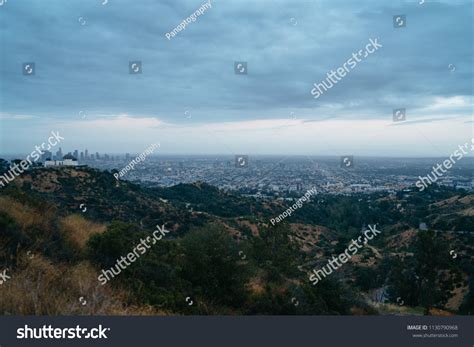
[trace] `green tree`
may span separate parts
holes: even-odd
[[[192,292],[206,298],[212,304],[222,304],[234,307],[240,307],[246,298],[247,294],[245,286],[248,279],[248,274],[238,255],[239,250],[236,244],[225,229],[221,226],[213,224],[208,224],[207,226],[191,230],[180,242],[180,259],[181,277],[192,284]]]
[[[396,297],[408,304],[421,306],[425,308],[425,314],[429,314],[430,308],[437,306],[443,306],[451,296],[450,292],[454,289],[454,281],[452,280],[450,272],[454,269],[450,262],[449,252],[445,241],[431,230],[427,231],[419,232],[416,240],[414,244],[414,255],[406,258],[402,260],[398,259],[393,262],[391,271],[389,293],[392,299]]]
[[[267,273],[267,280],[274,281],[280,281],[287,277],[295,276],[299,274],[297,266],[301,264],[301,259],[297,245],[290,239],[291,233],[289,226],[283,223],[279,223],[275,227],[263,228],[260,231],[260,237],[255,237],[250,240],[252,256],[258,267],[263,268]]]

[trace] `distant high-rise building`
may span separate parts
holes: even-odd
[[[85,149],[85,160],[88,160],[89,158],[88,149]]]
[[[83,161],[84,159],[84,154],[81,150],[80,155],[80,160]]]
[[[131,159],[130,158],[130,154],[128,153],[126,153],[125,158],[127,160]]]
[[[56,153],[56,160],[62,160],[63,156],[62,149],[61,146],[58,151]]]
[[[99,160],[100,158],[99,154],[100,153],[96,152],[96,160]]]
[[[77,149],[75,151],[74,149],[74,154],[73,155],[76,159],[76,161],[79,157],[79,153]]]

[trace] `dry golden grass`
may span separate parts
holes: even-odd
[[[412,307],[387,303],[372,303],[373,308],[377,310],[380,314],[397,315],[423,315],[423,309],[418,307]]]
[[[455,314],[451,312],[439,309],[433,308],[432,307],[429,311],[429,314],[435,316],[445,316],[443,317],[455,316]]]
[[[241,220],[237,219],[236,222],[240,225],[242,225],[248,227],[251,231],[251,232],[254,237],[258,237],[260,235],[259,232],[257,225],[252,223],[249,221],[245,220]]]
[[[5,213],[15,220],[15,221],[23,230],[28,227],[32,225],[37,223],[43,219],[42,215],[37,211],[14,200],[8,197],[0,197],[0,211]]]
[[[454,310],[459,310],[459,308],[463,302],[463,301],[465,297],[469,291],[469,286],[462,286],[451,291],[452,296],[448,301],[445,306],[447,309]],[[464,280],[468,280],[467,276],[465,276]]]
[[[82,250],[89,239],[93,234],[103,233],[106,229],[105,225],[95,223],[87,220],[80,215],[74,214],[61,219],[60,224],[61,230],[66,238],[76,247],[80,250]]]
[[[440,201],[436,202],[430,205],[432,205],[438,207],[440,207],[446,205],[451,205],[458,201],[459,200],[459,196],[457,195],[450,198]]]
[[[459,214],[466,216],[467,216],[471,217],[474,216],[474,207],[470,207],[466,209],[460,211]]]
[[[310,226],[298,223],[290,223],[291,230],[295,233],[296,237],[291,236],[290,238],[300,244],[300,248],[303,252],[308,253],[314,250],[319,241],[320,241],[321,235],[327,235],[331,232],[328,228],[318,225]]]
[[[261,277],[255,277],[251,279],[248,284],[248,287],[252,293],[256,295],[260,295],[264,293],[265,291],[264,282]]]
[[[400,249],[408,247],[413,241],[416,237],[418,233],[419,232],[415,229],[409,229],[392,236],[387,237],[388,243],[388,248],[391,249]]]
[[[59,171],[57,169],[53,171],[39,171],[37,177],[33,178],[31,174],[24,175],[16,179],[16,180],[19,185],[22,185],[26,182],[30,183],[33,189],[40,192],[47,193],[51,193],[57,191],[61,189],[61,185],[60,185],[58,180],[59,174],[58,176]]]
[[[468,195],[464,197],[460,199],[459,198],[459,202],[461,202],[461,203],[470,205],[471,204],[474,202],[474,195]]]
[[[225,228],[226,230],[229,234],[230,235],[236,239],[239,240],[242,238],[242,234],[240,230],[236,229],[233,227],[222,221],[218,221],[217,223]]]
[[[0,292],[0,315],[167,315],[167,312],[159,311],[150,306],[136,306],[131,304],[132,300],[124,290],[113,288],[108,285],[101,286],[97,280],[98,272],[87,262],[83,262],[76,265],[55,265],[39,255],[35,255],[31,260],[26,256],[21,257],[17,268],[12,272],[7,273],[12,278],[3,283]]]
[[[134,300],[126,290],[109,284],[101,286],[97,278],[100,271],[94,268],[89,262],[85,261],[73,265],[60,263],[55,264],[38,254],[32,255],[20,254],[17,258],[14,269],[10,269],[6,272],[11,278],[0,285],[0,315],[168,315],[169,313],[147,305],[134,305]],[[14,219],[24,233],[28,233],[32,226],[39,226],[48,231],[54,221],[55,209],[47,206],[41,211],[24,205],[8,197],[0,197],[0,211],[4,212]],[[106,231],[106,226],[85,220],[81,215],[72,215],[61,219],[59,223],[61,231],[74,246],[81,251],[91,235]],[[83,296],[83,301],[78,300]]]

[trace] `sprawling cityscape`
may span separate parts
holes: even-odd
[[[394,192],[413,187],[419,178],[429,173],[436,164],[442,162],[444,158],[385,158],[344,156],[340,157],[322,156],[283,156],[221,155],[214,156],[204,155],[185,155],[177,156],[152,154],[129,170],[122,179],[152,187],[168,187],[182,183],[204,182],[224,190],[237,191],[257,198],[294,196],[315,187],[322,193],[335,194],[343,194],[385,192]],[[84,165],[102,170],[120,170],[127,166],[137,155],[132,153],[120,154],[90,153],[88,149],[80,152],[76,150],[65,154],[60,147],[56,153],[46,152],[41,157],[41,165],[57,162],[64,158],[73,159],[73,165]],[[474,158],[466,156],[438,180],[437,184],[458,189],[473,191],[473,181],[472,177]]]

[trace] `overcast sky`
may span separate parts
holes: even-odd
[[[282,154],[412,156],[446,156],[473,137],[473,1],[379,1],[211,0],[212,7],[169,41],[165,35],[204,4],[204,0],[107,0],[58,0],[0,0],[0,154],[29,153],[56,129],[65,139],[61,145],[65,153],[74,149],[114,153],[141,152],[152,143],[161,143],[160,152],[170,154]],[[336,84],[317,99],[310,94],[314,84],[326,79],[326,73],[341,66],[356,52],[365,47],[371,37],[384,46],[363,60]],[[396,108],[406,108],[406,121],[393,123],[392,112]],[[237,75],[234,71],[235,61],[247,61],[248,75]],[[129,74],[129,61],[142,61],[142,74]],[[406,27],[393,28],[393,15],[406,15]],[[35,62],[35,75],[23,76],[23,63]]]

